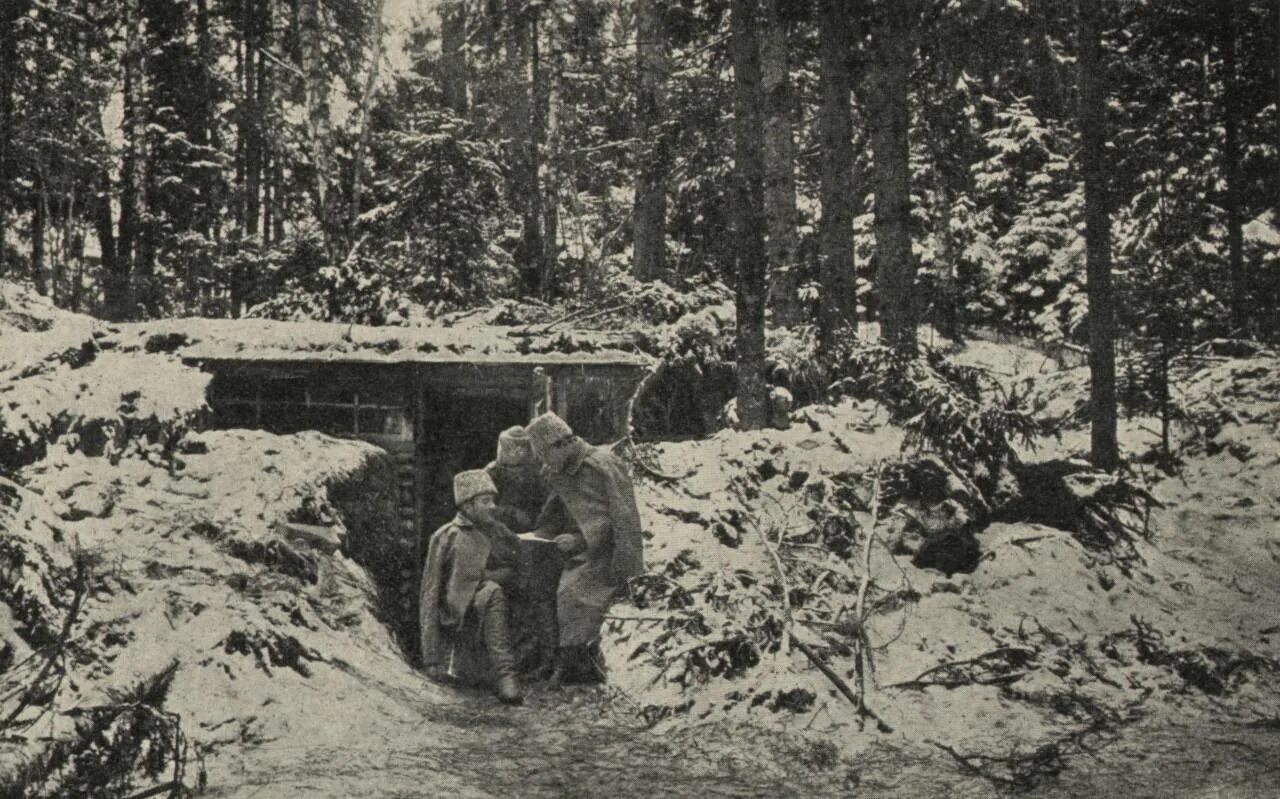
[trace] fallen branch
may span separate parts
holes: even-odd
[[[14,725],[15,721],[30,705],[40,693],[37,689],[45,680],[56,663],[62,659],[64,647],[71,637],[71,631],[77,619],[89,586],[89,570],[82,558],[77,557],[75,563],[75,575],[73,579],[73,599],[54,646],[49,647],[44,665],[23,693],[15,708],[0,723],[0,729],[6,729]]]
[[[1012,681],[1009,673],[994,675],[993,679],[984,681],[980,676],[967,680],[950,682],[929,680],[930,676],[953,669],[958,669],[968,666],[979,666],[990,668],[989,663],[992,659],[1013,654],[1027,658],[1034,656],[1034,650],[1020,647],[1000,647],[969,659],[946,662],[934,666],[926,670],[913,679],[885,686],[887,688],[919,688],[937,685],[952,687],[965,684],[990,684],[994,682]],[[1016,672],[1017,677],[1024,676],[1025,672]]]
[[[959,752],[952,747],[927,738],[926,742],[940,749],[948,754],[969,773],[1008,787],[1016,787],[1020,784],[1016,780],[994,773],[989,770],[981,768],[969,762],[970,759],[986,759],[979,755],[965,755]]]
[[[527,327],[519,331],[511,331],[509,335],[518,336],[525,336],[540,335],[548,333],[555,327],[563,323],[576,320],[580,322],[596,318],[634,306],[634,301],[629,301],[597,310],[598,306],[587,308],[583,308],[560,317],[544,325],[541,330],[535,331]]]
[[[855,617],[857,621],[857,646],[855,650],[855,674],[857,689],[857,703],[860,713],[868,713],[865,704],[865,680],[867,671],[875,672],[871,654],[871,645],[866,632],[867,611],[866,606],[866,596],[871,580],[871,551],[875,538],[875,531],[879,521],[883,461],[877,466],[869,504],[870,522],[865,534],[862,556],[862,575],[855,607]],[[861,727],[862,721],[861,715],[858,721]]]
[[[866,705],[862,698],[857,695],[843,679],[820,658],[814,650],[802,641],[794,640],[795,645],[810,661],[850,702],[854,704],[860,714],[871,717],[877,724],[878,731],[885,733],[892,733],[894,729]]]
[[[785,625],[780,645],[780,653],[784,658],[789,652],[789,643],[794,637],[791,632],[794,623],[790,601],[790,587],[783,564],[777,550],[759,524],[754,525],[770,558],[779,581],[783,614]]]

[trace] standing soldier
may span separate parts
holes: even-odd
[[[559,572],[559,556],[554,547],[541,542],[525,551],[521,564],[526,579],[522,580],[517,597],[507,597],[515,600],[511,617],[514,642],[520,664],[542,677],[550,675],[554,668],[557,637],[555,613],[555,587]],[[523,426],[514,426],[502,432],[498,440],[496,458],[485,467],[497,490],[495,516],[513,531],[521,534],[532,530],[549,494],[541,465],[532,453],[529,438]]]
[[[546,483],[541,474],[541,466],[533,455],[527,433],[523,426],[514,426],[502,432],[498,440],[496,458],[485,467],[497,490],[496,515],[508,528],[517,533],[527,532],[532,529],[548,496]]]
[[[495,485],[482,469],[457,473],[453,485],[457,516],[434,533],[429,543],[423,575],[420,606],[421,650],[424,669],[435,678],[449,677],[472,683],[493,682],[500,701],[517,705],[522,699],[508,627],[508,596],[517,583],[518,540],[494,515]]]
[[[628,580],[644,571],[641,529],[631,481],[619,459],[605,447],[593,447],[574,434],[569,425],[554,413],[546,413],[533,420],[527,428],[532,450],[545,467],[552,496],[541,513],[535,534],[553,540],[567,559],[557,588],[558,658],[553,683],[583,672],[597,679],[603,676],[596,667],[590,669],[604,616],[610,604],[624,590]]]

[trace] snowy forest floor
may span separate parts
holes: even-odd
[[[978,533],[976,568],[948,576],[879,545],[870,558],[877,611],[866,627],[877,653],[866,700],[894,731],[860,730],[849,704],[795,651],[764,652],[739,673],[717,673],[712,650],[697,669],[669,654],[706,644],[682,628],[663,638],[672,611],[618,608],[603,643],[611,682],[602,688],[535,689],[524,708],[507,709],[483,692],[456,692],[428,682],[405,662],[378,614],[378,586],[358,561],[377,532],[376,496],[387,468],[375,446],[308,433],[280,436],[254,431],[193,431],[208,379],[167,351],[148,351],[145,328],[117,330],[10,294],[0,316],[0,551],[0,675],[5,733],[0,762],[8,770],[34,761],[51,741],[69,739],[89,709],[118,704],[121,690],[177,664],[162,707],[177,717],[188,742],[183,780],[205,769],[210,796],[763,796],[792,795],[1275,796],[1280,782],[1280,362],[1270,357],[1202,363],[1179,382],[1181,404],[1214,423],[1180,433],[1185,460],[1179,476],[1152,479],[1151,536],[1124,559],[1086,547],[1069,532],[1018,519],[996,520]],[[750,626],[750,612],[702,599],[737,574],[768,575],[770,554],[759,531],[807,529],[845,489],[864,490],[867,471],[897,455],[903,434],[874,402],[801,408],[791,428],[652,445],[641,452],[654,474],[637,474],[650,569],[684,588],[712,632]],[[1044,358],[1014,346],[978,342],[956,356],[1016,376],[1036,372],[1045,415],[1064,421],[1063,436],[1022,454],[1029,463],[1080,453],[1088,439],[1075,414],[1086,391],[1081,368],[1040,373]],[[285,534],[285,523],[332,523],[344,533],[338,549],[305,545]],[[1135,457],[1151,448],[1153,420],[1122,420],[1122,445]],[[846,601],[840,561],[825,553],[826,586],[808,592],[832,604]],[[811,547],[800,534],[785,552],[798,557]],[[739,593],[765,608],[768,591]],[[837,645],[831,665],[849,677]],[[45,773],[45,791],[66,783]],[[111,726],[103,740],[127,737]]]

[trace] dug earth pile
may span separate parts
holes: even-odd
[[[1280,457],[1273,432],[1280,417],[1280,362],[1265,358],[1213,363],[1186,381],[1186,406],[1204,411],[1180,476],[1151,481],[1151,511],[1129,519],[1147,532],[1104,547],[1078,516],[1043,518],[1012,487],[1000,502],[934,457],[900,454],[906,433],[872,400],[802,408],[788,428],[631,449],[651,571],[609,621],[603,646],[611,683],[602,689],[536,690],[524,709],[503,709],[485,694],[448,691],[425,680],[406,662],[379,597],[379,534],[390,508],[383,452],[370,445],[319,435],[197,430],[208,378],[170,354],[127,343],[145,340],[10,294],[0,328],[0,651],[3,788],[35,796],[201,789],[211,796],[582,795],[844,795],[859,789],[885,796],[985,796],[1014,787],[1049,796],[1091,792],[1168,795],[1173,786],[1262,796],[1275,782],[1280,720]],[[1062,440],[1022,454],[1026,464],[1060,463],[1080,446],[1071,407],[1047,405],[1064,423]],[[1059,479],[1079,499],[1109,489],[1084,469]],[[1124,441],[1134,455],[1150,448],[1149,421],[1131,420]],[[1045,381],[1052,398],[1079,389],[1079,370]]]

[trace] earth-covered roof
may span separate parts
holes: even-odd
[[[507,327],[475,323],[454,325],[370,326],[310,321],[278,321],[258,319],[221,319],[185,318],[119,325],[116,337],[121,347],[173,352],[188,361],[247,360],[388,364],[403,363],[440,363],[649,366],[651,359],[639,351],[624,332],[558,329],[544,330],[545,326]]]

